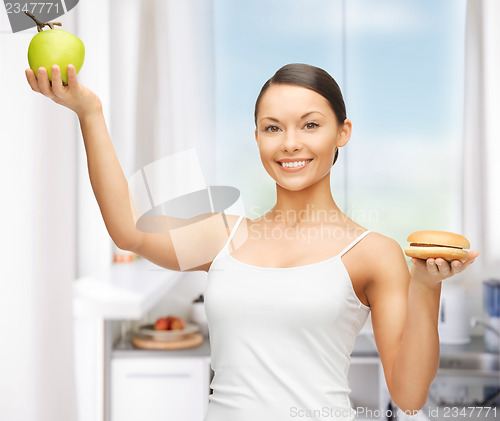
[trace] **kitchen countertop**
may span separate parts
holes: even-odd
[[[113,348],[111,358],[147,358],[151,357],[155,358],[160,357],[210,357],[210,346],[208,338],[204,338],[203,343],[199,346],[192,348],[173,350],[150,350],[137,348],[128,340],[128,348],[124,349],[119,349]]]
[[[128,348],[120,350],[115,348],[112,351],[112,357],[117,358],[142,356],[164,356],[168,355],[173,356],[210,356],[210,346],[208,338],[205,338],[203,344],[199,347],[180,350],[146,350],[135,348],[129,340],[128,344]],[[375,346],[373,335],[367,334],[363,334],[357,336],[351,356],[354,358],[378,358],[378,352]],[[441,344],[440,351],[441,355],[454,355],[464,353],[486,352],[482,336],[472,336],[470,344],[460,345],[449,345]]]
[[[451,355],[455,354],[466,353],[487,352],[484,342],[483,336],[471,336],[471,342],[467,344],[460,345],[456,345],[442,344],[440,346],[441,354]]]
[[[128,344],[126,349],[118,349],[113,346],[112,354],[112,358],[146,357],[184,356],[187,357],[210,356],[210,346],[208,338],[204,338],[203,344],[197,347],[180,350],[148,350],[136,348],[128,339]],[[364,334],[357,336],[352,355],[353,358],[378,358],[378,353],[374,346],[373,336]]]
[[[138,320],[157,303],[182,276],[183,272],[164,269],[141,257],[130,263],[115,263],[99,273],[77,279],[74,284],[73,293],[74,315],[81,317],[91,316],[111,320],[127,319]]]

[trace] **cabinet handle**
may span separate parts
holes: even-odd
[[[128,379],[129,378],[186,378],[191,377],[191,374],[185,373],[152,373],[146,374],[136,373],[127,374]]]

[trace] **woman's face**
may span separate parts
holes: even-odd
[[[328,101],[321,95],[309,89],[293,85],[276,84],[270,86],[262,97],[259,105],[255,135],[263,165],[271,177],[280,185],[289,190],[301,190],[317,182],[329,173],[333,163],[336,147],[342,147],[348,142],[351,131],[351,122],[346,119],[343,125],[339,126],[335,115]],[[292,167],[287,167],[287,162],[298,162]]]

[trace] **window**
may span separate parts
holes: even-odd
[[[411,0],[403,2],[396,0],[303,0],[235,2],[231,0],[214,0],[216,99],[217,183],[235,186],[241,191],[248,217],[257,218],[275,204],[275,183],[262,167],[254,135],[253,113],[255,100],[263,84],[282,65],[293,62],[303,62],[323,68],[335,78],[343,90],[348,116],[353,122],[353,134],[350,142],[340,150],[340,156],[331,173],[333,197],[344,212],[361,225],[394,238],[404,245],[409,232],[419,229],[459,230],[463,89],[463,48],[465,25],[466,0]]]

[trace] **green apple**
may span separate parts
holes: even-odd
[[[54,28],[38,32],[32,39],[28,48],[28,60],[30,68],[34,71],[36,77],[38,68],[43,67],[47,69],[48,77],[51,82],[51,71],[52,65],[58,65],[61,71],[62,80],[64,85],[67,85],[67,65],[72,64],[78,73],[83,65],[85,53],[85,48],[82,40],[70,33],[61,29]]]

